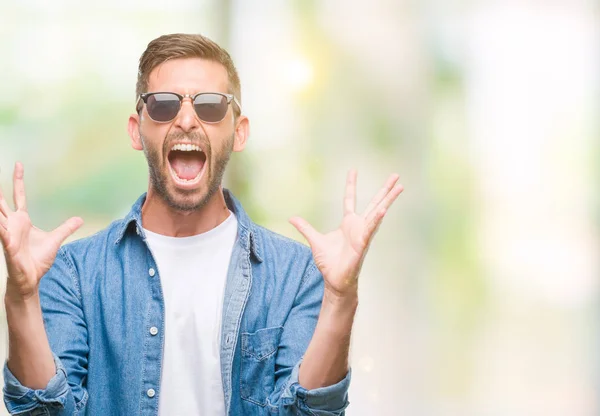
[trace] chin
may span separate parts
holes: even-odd
[[[163,199],[169,207],[177,211],[186,212],[196,211],[205,207],[219,189],[219,186],[216,186],[204,189],[200,185],[193,189],[185,189],[169,187],[170,188],[165,194],[161,195]]]

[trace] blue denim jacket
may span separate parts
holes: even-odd
[[[55,262],[40,284],[40,294],[46,330],[58,370],[44,390],[34,390],[23,387],[4,365],[4,402],[11,413],[34,415],[156,415],[158,411],[163,343],[164,305],[158,269],[145,240],[141,220],[141,208],[145,198],[143,194],[124,219],[114,222],[106,229],[90,237],[65,245],[59,250]],[[238,202],[228,191],[224,191],[229,208],[238,219],[238,233],[229,268],[224,297],[220,356],[226,415],[342,415],[346,407],[350,373],[338,384],[308,391],[298,384],[299,365],[314,331],[323,295],[323,280],[307,247],[262,228],[251,221]]]

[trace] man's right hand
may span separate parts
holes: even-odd
[[[11,210],[0,189],[0,240],[4,250],[8,274],[6,298],[12,301],[23,301],[38,293],[39,281],[50,268],[63,241],[75,232],[83,223],[83,219],[76,217],[71,218],[53,231],[45,232],[33,226],[27,211],[25,189],[23,177],[24,173],[23,165],[17,161],[14,171],[14,198],[15,210]]]

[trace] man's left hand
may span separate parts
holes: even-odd
[[[299,217],[294,217],[289,220],[306,239],[311,247],[314,259],[317,266],[324,278],[326,296],[332,296],[337,299],[354,299],[357,295],[358,277],[362,264],[371,242],[389,207],[403,190],[403,186],[397,183],[399,177],[396,173],[390,176],[383,187],[372,199],[363,214],[355,213],[356,197],[356,185],[357,171],[353,169],[348,173],[344,200],[344,217],[339,228],[327,234],[322,234],[317,231],[305,220]]]

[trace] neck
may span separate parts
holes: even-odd
[[[144,228],[152,232],[166,236],[177,237],[188,237],[206,232],[214,228],[227,219],[229,215],[229,211],[224,198],[222,187],[218,190],[202,208],[194,211],[188,211],[184,212],[176,210],[167,205],[166,203],[150,186],[147,195],[146,199],[142,207],[142,223]]]

